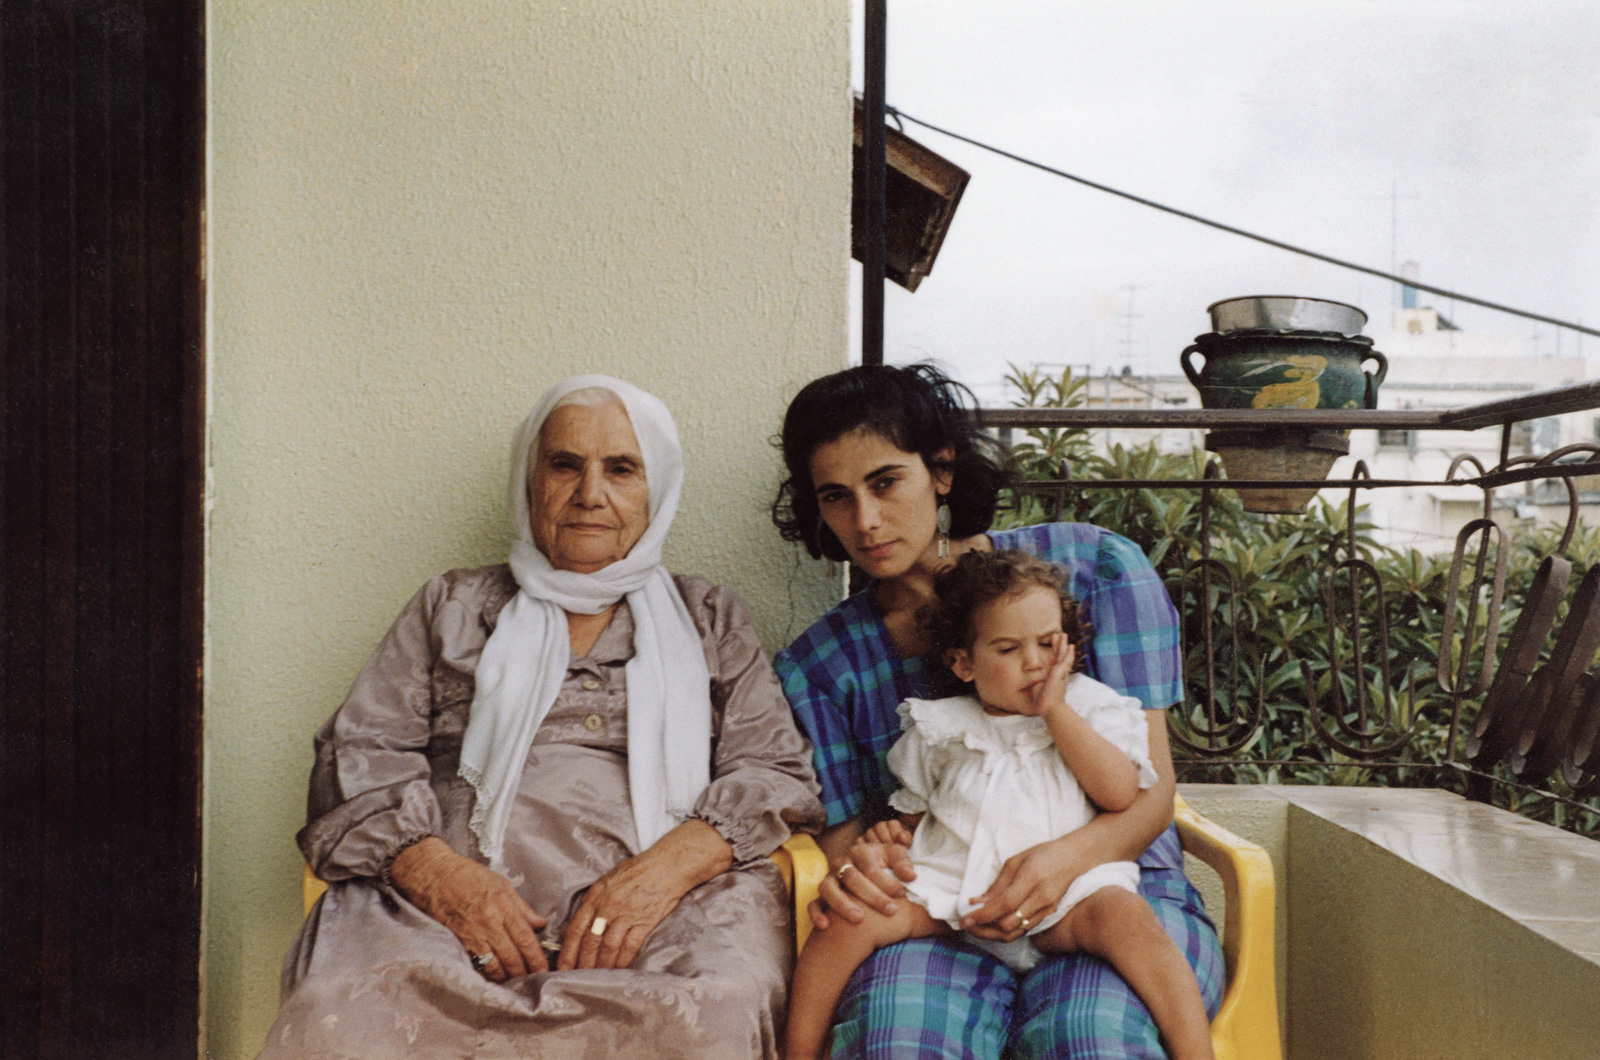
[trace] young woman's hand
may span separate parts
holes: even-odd
[[[835,915],[851,923],[859,924],[865,919],[867,907],[888,916],[897,911],[896,900],[905,895],[904,883],[917,878],[907,849],[909,833],[904,844],[897,839],[889,841],[873,841],[868,839],[871,829],[852,844],[846,857],[840,860],[819,886],[819,897],[810,904],[809,911],[813,926],[826,931]],[[890,825],[905,831],[899,822],[889,821],[873,827]]]
[[[1081,866],[1070,835],[1034,846],[1008,859],[987,891],[973,900],[978,906],[963,917],[962,927],[983,938],[1008,942],[1020,937],[1057,907],[1068,886],[1089,866]]]

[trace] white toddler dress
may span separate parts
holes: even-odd
[[[909,850],[918,878],[907,884],[908,896],[935,917],[959,928],[960,917],[979,907],[968,900],[986,892],[1007,859],[1031,847],[1063,836],[1086,824],[1097,812],[1058,752],[1043,718],[1018,715],[992,716],[971,695],[934,700],[907,699],[899,707],[904,733],[888,753],[888,765],[903,786],[889,800],[899,813],[924,813]],[[1141,703],[1084,674],[1075,674],[1068,683],[1065,701],[1096,730],[1137,766],[1139,788],[1148,788],[1158,779],[1149,758],[1147,725]],[[1099,865],[1075,879],[1055,909],[1027,932],[1031,936],[1054,926],[1083,898],[1108,885],[1136,891],[1140,874],[1135,862],[1123,861]],[[1026,937],[1003,944],[969,934],[965,938],[1024,973],[1042,956]]]

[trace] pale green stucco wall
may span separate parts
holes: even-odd
[[[849,185],[849,5],[842,0],[786,3],[633,0],[360,2],[220,0],[209,5],[208,103],[212,510],[208,551],[206,966],[208,1051],[217,1058],[253,1056],[276,1007],[279,961],[299,919],[298,858],[291,837],[302,820],[311,731],[339,702],[356,668],[406,598],[431,574],[504,556],[503,479],[508,434],[548,381],[584,369],[623,375],[657,393],[676,411],[689,459],[684,505],[668,553],[669,565],[733,584],[748,598],[771,646],[821,612],[833,589],[824,570],[780,544],[766,517],[778,468],[768,444],[787,396],[807,379],[845,364]]]

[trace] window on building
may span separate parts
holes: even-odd
[[[1380,448],[1395,449],[1415,449],[1416,432],[1408,429],[1378,429],[1378,444]]]
[[[1544,455],[1560,447],[1560,421],[1558,417],[1541,417],[1541,418],[1513,423],[1511,431],[1511,453],[1516,454]]]

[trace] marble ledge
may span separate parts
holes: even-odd
[[[1182,790],[1196,803],[1278,800],[1355,834],[1569,950],[1600,965],[1600,843],[1442,790],[1274,785],[1182,785]]]

